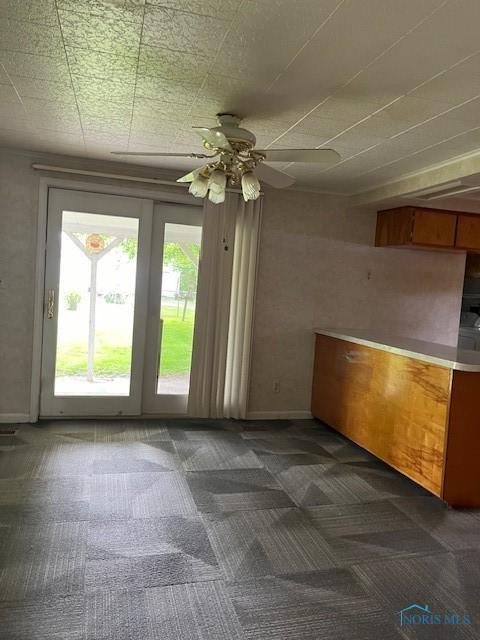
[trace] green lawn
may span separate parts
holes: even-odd
[[[184,322],[181,318],[181,308],[179,318],[175,306],[164,306],[162,310],[163,323],[162,352],[160,368],[160,375],[179,373],[186,373],[190,367],[194,321],[194,310],[188,310]],[[97,333],[95,352],[95,376],[115,376],[128,375],[130,371],[131,357],[130,347],[122,342],[114,341],[111,334],[103,333]],[[57,357],[56,376],[87,375],[87,353],[85,343],[71,342],[59,350]]]

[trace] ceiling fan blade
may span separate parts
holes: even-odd
[[[266,150],[254,150],[266,156],[266,160],[269,162],[299,162],[308,163],[333,164],[339,160],[340,160],[340,155],[335,151],[331,149],[268,149]]]
[[[233,150],[226,136],[220,131],[218,131],[204,127],[193,127],[193,129],[197,134],[201,136],[206,143],[213,148],[221,149],[230,152],[234,151]]]
[[[110,154],[117,155],[142,156],[152,156],[177,157],[200,158],[206,158],[211,157],[204,154],[188,153],[181,153],[159,152],[134,152],[114,151]]]
[[[290,186],[295,183],[295,179],[286,173],[275,168],[271,167],[263,162],[260,162],[256,167],[254,171],[255,175],[261,180],[276,188],[285,188]]]

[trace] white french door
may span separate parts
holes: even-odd
[[[155,205],[153,219],[151,268],[148,313],[143,400],[143,413],[148,414],[178,414],[187,412],[196,311],[196,293],[202,234],[203,211],[201,207],[162,203]]]
[[[195,295],[201,237],[201,208],[166,204],[154,205],[152,200],[61,189],[50,189],[48,207],[40,412],[42,416],[93,416],[185,413],[188,399],[191,356],[195,318]]]

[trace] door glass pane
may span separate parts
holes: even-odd
[[[201,241],[201,227],[192,225],[165,223],[160,320],[160,354],[157,375],[157,394],[189,394],[190,376],[199,260]]]
[[[138,234],[138,219],[125,217],[65,211],[62,217],[60,276],[59,294],[57,303],[58,319],[56,357],[55,396],[129,396],[130,386]]]

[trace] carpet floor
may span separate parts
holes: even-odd
[[[412,640],[474,639],[480,637],[480,511],[449,510],[442,502],[317,421],[235,421],[221,420],[97,421],[44,421],[36,425],[20,425],[15,435],[0,436],[0,638],[7,640]],[[402,616],[401,610],[416,605]]]

